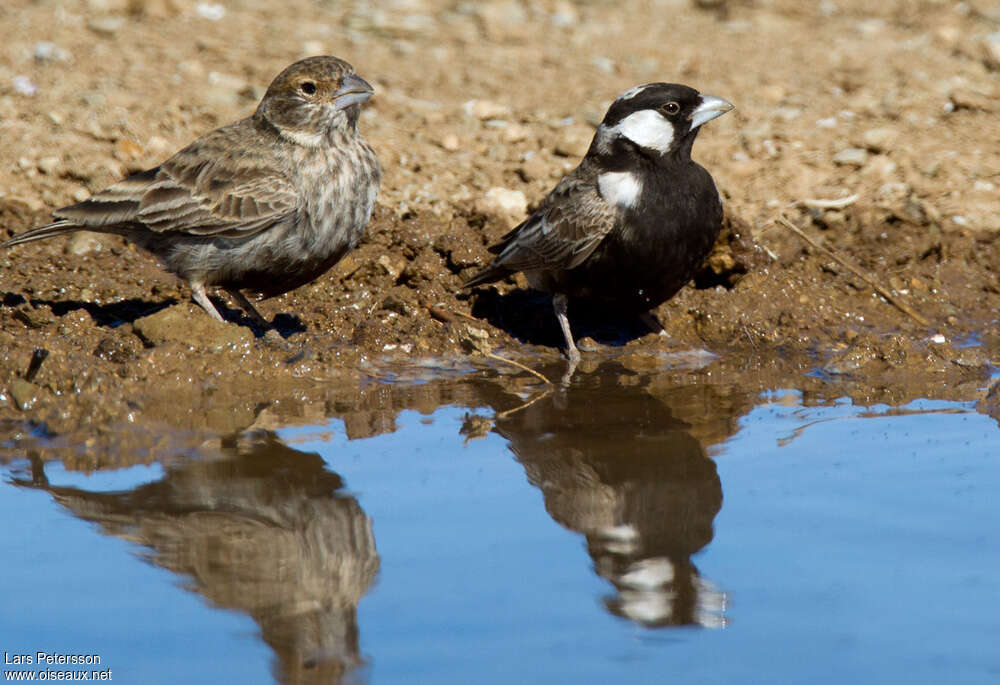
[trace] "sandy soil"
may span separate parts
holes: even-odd
[[[504,355],[559,377],[559,335],[548,304],[516,280],[469,294],[457,288],[488,257],[485,247],[518,221],[581,156],[605,108],[624,88],[654,80],[680,81],[731,100],[738,109],[705,127],[694,156],[712,172],[726,202],[727,228],[697,281],[657,312],[670,336],[646,335],[637,323],[598,320],[571,309],[590,367],[609,358],[660,386],[697,381],[750,394],[774,388],[800,388],[810,396],[896,403],[919,397],[978,399],[995,408],[999,392],[986,399],[992,368],[1000,359],[1000,150],[1000,3],[932,0],[823,0],[567,2],[400,0],[378,3],[157,0],[7,0],[0,9],[0,139],[0,238],[42,223],[52,209],[83,198],[127,173],[154,165],[204,131],[248,114],[275,73],[301,56],[326,53],[347,58],[378,90],[360,125],[385,167],[376,218],[363,245],[318,282],[259,305],[284,335],[284,344],[267,343],[246,321],[218,326],[190,301],[185,286],[120,239],[85,234],[16,248],[0,255],[0,418],[9,431],[24,431],[25,422],[64,434],[130,424],[237,430],[258,420],[263,405],[292,407],[273,415],[294,421],[304,413],[390,401],[391,408],[454,400],[454,385],[434,386],[435,400],[410,390],[372,388],[369,380],[499,374],[514,394],[538,380],[482,353]],[[773,221],[781,215],[842,258],[838,261]],[[917,316],[893,306],[844,263],[854,265]],[[49,352],[35,375],[28,372],[35,349]]]

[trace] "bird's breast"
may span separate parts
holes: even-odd
[[[380,181],[380,169],[374,153],[366,143],[359,141],[355,144],[339,147],[316,164],[315,170],[304,185],[314,189],[303,196],[303,205],[308,219],[306,223],[309,229],[303,237],[313,244],[315,251],[320,254],[327,254],[355,247],[360,240],[373,211]]]
[[[622,207],[617,224],[586,261],[565,273],[555,288],[573,296],[613,300],[624,307],[644,311],[656,306],[668,299],[692,278],[710,251],[721,227],[722,209],[714,183],[706,171],[693,164],[688,173],[657,178],[649,176],[641,177],[635,185],[641,185],[642,191],[631,205]]]

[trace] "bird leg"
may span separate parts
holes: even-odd
[[[238,288],[226,288],[227,292],[235,299],[237,303],[254,322],[266,330],[271,328],[271,324],[267,321]]]
[[[553,296],[553,305],[556,316],[566,341],[567,353],[570,362],[573,366],[580,361],[581,356],[579,351],[575,344],[572,334],[567,314],[568,304],[568,298],[563,294],[557,294]]]
[[[641,320],[648,328],[651,332],[661,336],[666,336],[668,335],[662,325],[652,313],[647,311],[639,315]]]
[[[196,282],[191,282],[190,285],[192,292],[192,296],[196,303],[200,305],[212,318],[220,322],[226,322],[212,303],[208,297],[205,290],[204,284]]]

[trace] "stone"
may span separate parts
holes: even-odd
[[[47,175],[55,175],[60,171],[61,165],[61,159],[57,156],[47,156],[38,160],[37,167],[40,172]]]
[[[195,5],[195,12],[200,17],[212,21],[221,21],[226,15],[226,9],[222,4],[214,3],[208,3],[202,2]]]
[[[29,96],[34,96],[38,90],[37,86],[29,77],[22,75],[17,75],[12,80],[12,85],[15,91],[19,94]]]
[[[460,141],[457,135],[449,133],[442,137],[439,144],[445,151],[454,152],[460,149]]]
[[[484,100],[469,100],[463,104],[463,111],[468,115],[483,121],[493,119],[501,118],[511,113],[510,107],[495,102]]]
[[[982,39],[982,47],[985,61],[987,66],[993,70],[1000,71],[1000,32],[996,32],[985,35]]]
[[[16,406],[20,410],[25,411],[29,410],[33,407],[37,400],[39,388],[33,384],[23,379],[17,378],[12,381],[8,387],[8,391]]]
[[[886,156],[882,155],[871,157],[869,162],[862,168],[862,175],[866,178],[882,183],[891,180],[898,168],[898,165],[893,160]]]
[[[523,192],[500,187],[494,187],[489,189],[485,195],[476,202],[476,209],[485,214],[519,216],[525,215],[527,208],[527,199]]]
[[[381,255],[376,261],[386,274],[390,276],[393,280],[397,280],[405,267],[405,264],[401,264],[395,263],[389,255]]]
[[[111,236],[89,231],[77,231],[70,235],[64,247],[64,254],[81,255],[85,255],[101,251],[105,246],[105,242],[111,238]]]
[[[899,135],[895,129],[886,127],[867,130],[863,135],[863,141],[864,145],[869,151],[877,153],[885,152],[892,149]]]
[[[489,41],[500,42],[519,39],[523,33],[523,26],[528,20],[528,12],[522,4],[513,0],[508,0],[504,2],[497,2],[476,4],[475,14],[478,21],[480,31]]]
[[[984,94],[967,88],[957,88],[949,93],[949,104],[952,110],[964,109],[991,112],[995,110],[997,105],[995,99]]]
[[[240,103],[241,95],[248,87],[248,82],[243,77],[225,73],[212,71],[208,73],[207,79],[209,87],[203,90],[203,96],[208,102],[218,105],[234,105]]]
[[[214,350],[218,350],[249,344],[253,341],[253,334],[248,328],[231,323],[217,321],[202,311],[192,311],[188,304],[178,304],[137,320],[133,324],[133,330],[147,347],[154,347],[170,343],[178,343],[186,347]]]
[[[546,163],[535,154],[529,157],[518,167],[517,172],[523,181],[528,182],[545,179],[549,177],[550,169]]]
[[[71,53],[65,49],[52,42],[44,41],[35,44],[33,51],[33,56],[36,61],[43,62],[69,62],[72,57]]]
[[[115,144],[113,153],[114,157],[120,161],[125,162],[135,161],[143,155],[144,151],[142,146],[135,141],[128,138],[121,138]]]
[[[505,142],[510,143],[520,142],[528,138],[530,134],[530,130],[528,127],[521,124],[514,123],[507,126],[503,129],[501,136]]]
[[[89,18],[86,23],[88,28],[99,35],[107,37],[112,36],[125,26],[126,21],[124,17],[111,15],[113,16],[93,17]]]
[[[834,163],[840,166],[851,166],[859,168],[864,166],[868,158],[868,151],[858,148],[846,148],[836,153],[832,158]]]
[[[588,128],[579,125],[566,127],[561,133],[560,137],[553,150],[556,155],[572,158],[582,158],[588,151],[593,135],[593,131]]]

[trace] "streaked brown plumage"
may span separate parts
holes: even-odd
[[[156,168],[132,175],[83,202],[54,211],[54,223],[20,234],[0,245],[6,247],[80,230],[120,234],[162,259],[166,268],[190,283],[194,299],[215,319],[223,320],[204,292],[207,286],[223,286],[256,321],[266,323],[240,290],[247,289],[271,296],[284,293],[318,278],[358,244],[372,213],[381,177],[375,153],[356,129],[361,106],[373,93],[371,86],[355,74],[352,65],[333,56],[312,57],[293,64],[275,78],[252,116],[205,134]]]

